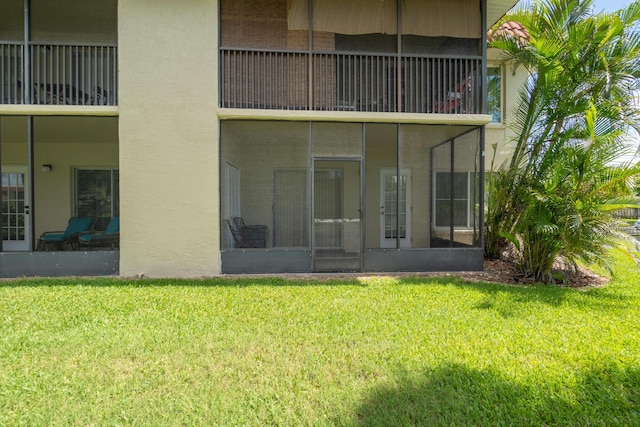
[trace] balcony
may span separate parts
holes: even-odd
[[[118,102],[117,59],[117,46],[104,44],[54,44],[32,43],[26,45],[22,43],[0,42],[0,104],[11,105],[30,104],[35,105],[116,106]],[[25,53],[29,54],[25,59]]]
[[[482,56],[422,55],[366,54],[338,52],[309,53],[305,51],[223,48],[220,51],[220,74],[221,108],[333,111],[380,112],[395,113],[480,114],[481,109]]]

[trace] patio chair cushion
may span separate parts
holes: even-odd
[[[80,235],[78,239],[80,243],[88,244],[93,243],[112,241],[117,237],[117,233],[108,234],[100,232],[91,233]]]
[[[110,221],[105,230],[105,234],[112,234],[117,233],[121,230],[119,230],[120,226],[120,222],[119,217],[113,217]]]
[[[43,242],[66,242],[72,235],[88,231],[94,223],[95,219],[91,217],[72,217],[69,221],[67,227],[64,232],[44,232],[40,238]]]
[[[108,244],[113,245],[117,244],[119,241],[119,226],[120,224],[119,217],[113,217],[110,221],[105,230],[91,233],[81,234],[78,238],[79,243],[90,246],[94,245],[96,246]]]

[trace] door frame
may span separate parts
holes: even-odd
[[[381,248],[397,248],[397,238],[385,238],[385,227],[386,223],[384,219],[386,212],[383,211],[385,199],[385,176],[397,176],[397,168],[380,168],[380,178],[379,182],[380,186],[379,202],[381,211],[379,236]],[[401,176],[406,178],[405,199],[405,237],[400,239],[400,248],[406,248],[411,247],[411,194],[411,181],[412,183],[411,169],[406,168],[401,171]],[[397,198],[397,189],[396,191],[396,200]]]
[[[364,241],[364,207],[365,181],[364,160],[361,156],[349,157],[337,157],[313,157],[311,160],[312,167],[310,180],[311,194],[311,213],[310,217],[311,225],[311,259],[312,271],[316,272],[321,271],[329,271],[318,266],[318,259],[322,259],[316,252],[316,239],[315,196],[316,186],[315,173],[318,162],[330,162],[356,164],[359,170],[359,181],[357,186],[359,194],[358,212],[359,218],[343,218],[341,219],[347,221],[356,219],[359,223],[358,231],[359,235],[359,239],[357,261],[353,263],[354,268],[348,268],[344,269],[337,267],[334,271],[362,271],[363,267]],[[321,164],[318,170],[336,170],[339,166],[333,165],[325,167]],[[347,183],[344,174],[344,168],[342,168],[343,176],[342,184],[344,193]],[[341,206],[342,216],[345,216],[344,205]]]
[[[14,241],[2,240],[2,252],[25,251],[30,251],[31,234],[30,211],[30,186],[28,165],[3,165],[1,169],[1,174],[21,173],[24,177],[24,213],[24,239],[20,241]]]
[[[241,171],[239,167],[229,161],[225,161],[224,165],[225,183],[225,217],[221,219],[223,223],[222,228],[224,231],[225,240],[222,248],[234,248],[234,240],[230,230],[226,222],[231,221],[233,217],[241,217]]]

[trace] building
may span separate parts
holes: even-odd
[[[3,0],[0,4],[0,153],[2,178],[3,226],[0,276],[102,274],[190,277],[235,273],[468,270],[482,268],[483,177],[486,136],[499,113],[487,110],[488,65],[485,31],[515,4],[515,0],[382,0],[201,0],[194,2],[163,0]],[[119,249],[39,251],[39,235],[49,230],[61,230],[71,216],[97,217],[96,229],[104,228],[112,216],[121,219]],[[238,229],[236,216],[253,227]],[[500,139],[500,125],[494,125]]]

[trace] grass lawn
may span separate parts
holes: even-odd
[[[520,287],[466,282],[455,278],[375,278],[328,282],[293,282],[275,278],[189,281],[172,280],[64,279],[0,281],[0,425],[220,425],[224,426],[377,425],[640,425],[640,272],[632,261],[619,254],[616,278],[607,287],[585,291],[549,286]]]

